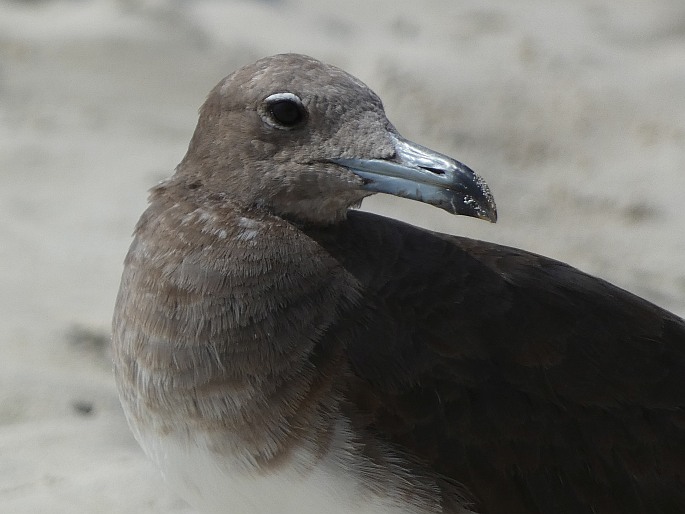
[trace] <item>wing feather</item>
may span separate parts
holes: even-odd
[[[425,231],[402,223],[366,213],[353,212],[346,223],[325,230],[307,229],[308,234],[329,251],[363,286],[363,297],[356,309],[341,313],[337,329],[347,331],[347,356],[354,375],[347,386],[352,408],[370,432],[466,487],[474,497],[480,513],[611,514],[673,514],[685,512],[685,321],[638,297],[562,263],[513,248]]]

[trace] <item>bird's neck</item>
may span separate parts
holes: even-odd
[[[318,336],[333,325],[339,307],[354,301],[357,289],[353,279],[319,246],[287,222],[268,216],[255,216],[226,205],[200,208],[191,201],[153,193],[151,204],[138,225],[125,265],[114,325],[115,366],[121,394],[131,425],[156,425],[166,432],[214,431],[234,434],[222,441],[244,461],[262,467],[276,464],[292,447],[306,444],[325,449],[337,409],[339,380],[344,372],[341,346],[317,344]],[[313,433],[323,440],[303,441]],[[339,297],[330,299],[330,291],[338,291]]]
[[[211,512],[232,504],[237,512],[301,512],[297,506],[285,507],[269,504],[268,488],[288,486],[285,499],[301,498],[316,506],[306,511],[319,512],[334,498],[340,498],[344,513],[437,513],[436,489],[432,477],[408,474],[405,462],[383,443],[374,441],[351,416],[344,386],[348,371],[344,352],[345,328],[336,324],[339,313],[356,302],[359,288],[356,280],[314,241],[286,221],[254,215],[224,206],[220,208],[199,208],[191,201],[156,195],[139,223],[126,261],[113,327],[114,366],[120,395],[130,426],[142,447],[173,485]]]

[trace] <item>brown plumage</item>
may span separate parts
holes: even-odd
[[[126,262],[114,319],[115,370],[124,409],[138,441],[184,496],[204,512],[380,512],[524,514],[673,514],[685,512],[685,321],[637,297],[556,261],[511,248],[426,231],[387,218],[348,210],[372,192],[383,191],[432,203],[451,212],[495,220],[495,207],[486,185],[464,165],[402,139],[384,115],[381,101],[362,83],[338,69],[304,56],[290,54],[265,58],[230,75],[209,94],[187,154],[172,177],[152,190],[149,207],[139,222]]]

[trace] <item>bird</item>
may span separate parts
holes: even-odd
[[[114,374],[123,409],[135,438],[175,491],[199,512],[253,514],[367,514],[673,514],[685,512],[685,321],[637,296],[558,261],[518,249],[436,232],[356,209],[370,194],[385,193],[429,204],[454,214],[496,222],[496,205],[487,183],[463,163],[403,138],[387,118],[381,100],[363,82],[336,67],[300,54],[279,54],[245,65],[223,79],[207,96],[186,154],[171,177],[154,186],[126,257],[112,324]]]

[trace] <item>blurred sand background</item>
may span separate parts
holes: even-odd
[[[197,109],[216,82],[235,68],[265,55],[290,51],[306,53],[343,67],[366,82],[383,97],[389,117],[406,137],[458,158],[480,172],[492,186],[501,218],[496,225],[456,217],[416,203],[376,197],[363,206],[439,230],[501,242],[558,258],[617,284],[683,316],[685,312],[685,6],[683,0],[578,0],[573,2],[449,0],[405,1],[260,0],[227,1],[104,0],[0,1],[0,513],[182,513],[191,511],[165,487],[129,434],[118,405],[109,362],[108,330],[123,260],[135,222],[145,206],[146,190],[171,172],[184,153],[195,124]]]

